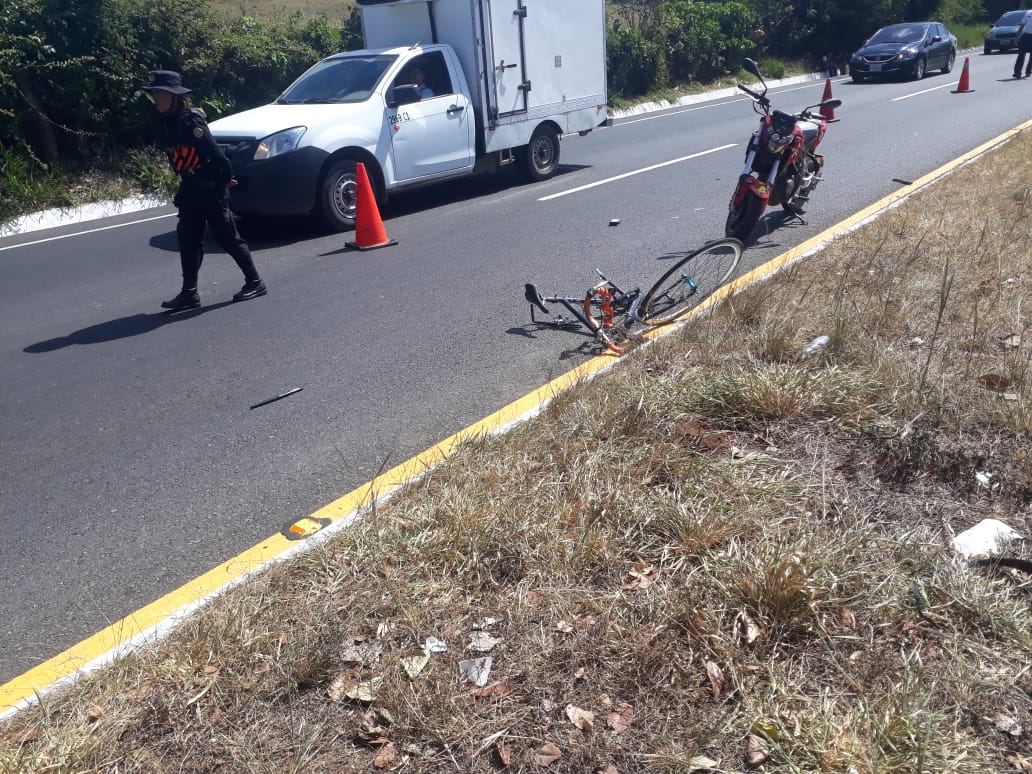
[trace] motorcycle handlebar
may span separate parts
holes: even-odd
[[[754,91],[742,84],[738,82],[737,87],[762,105],[769,106],[770,102],[765,96]]]

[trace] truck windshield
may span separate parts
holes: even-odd
[[[326,59],[313,66],[285,90],[275,102],[281,104],[347,103],[366,101],[385,72],[397,57],[393,55],[355,56],[340,55]]]

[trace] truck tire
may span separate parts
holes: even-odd
[[[349,159],[344,159],[333,164],[320,181],[316,209],[316,214],[321,223],[333,231],[345,231],[353,228],[355,224],[355,215],[357,207],[357,192],[356,161]]]
[[[543,125],[536,128],[527,145],[519,149],[518,161],[527,176],[534,181],[541,181],[549,178],[554,175],[558,167],[560,151],[558,134],[554,129],[548,126]]]

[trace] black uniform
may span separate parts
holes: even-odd
[[[235,260],[245,277],[245,288],[260,285],[261,281],[246,243],[238,233],[229,208],[228,184],[232,176],[231,164],[214,141],[202,112],[195,108],[181,109],[163,118],[163,146],[173,169],[182,180],[173,201],[179,209],[177,232],[183,275],[183,292],[196,292],[198,274],[203,258],[203,236],[206,223],[210,227],[219,245]]]

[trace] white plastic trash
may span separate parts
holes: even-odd
[[[822,335],[815,338],[811,341],[803,348],[798,353],[798,358],[803,359],[810,357],[826,349],[830,343],[830,337],[826,335]]]
[[[1023,539],[1022,535],[1000,520],[990,518],[983,521],[957,535],[952,542],[954,550],[964,559],[974,559],[997,555],[1006,544],[1012,540]]]

